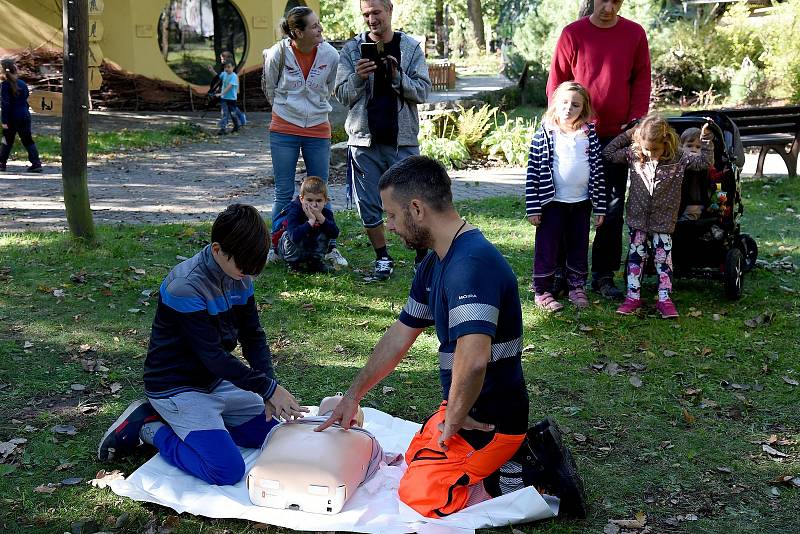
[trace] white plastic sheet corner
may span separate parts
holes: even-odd
[[[359,488],[340,513],[335,515],[321,515],[291,510],[278,510],[254,506],[250,502],[244,480],[233,486],[218,486],[210,485],[166,463],[160,455],[156,455],[124,480],[112,481],[109,485],[116,494],[140,501],[156,503],[173,509],[179,513],[187,512],[196,515],[214,518],[244,519],[298,530],[343,531],[374,533],[469,534],[478,529],[527,522],[555,517],[558,512],[558,500],[541,496],[531,487],[475,505],[443,519],[434,519],[423,517],[399,501],[397,488],[405,466],[382,466],[373,478]],[[365,428],[375,435],[385,451],[404,452],[420,425],[394,417],[375,409],[365,408]],[[248,470],[255,462],[260,451],[256,449],[241,449]]]

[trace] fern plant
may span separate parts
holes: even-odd
[[[462,106],[459,106],[459,112],[454,120],[457,120],[457,139],[459,139],[471,154],[477,154],[480,150],[481,142],[492,127],[493,119],[496,123],[497,108],[485,105],[480,108],[472,108],[466,109]]]

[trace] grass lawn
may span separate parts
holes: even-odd
[[[209,134],[197,125],[188,122],[175,125],[163,130],[129,130],[125,129],[111,132],[89,132],[88,141],[88,158],[92,159],[101,156],[146,149],[165,147],[205,139]],[[35,135],[34,139],[43,161],[60,161],[61,155],[60,136],[54,135]],[[27,161],[27,153],[17,138],[12,155],[12,159]]]
[[[591,516],[585,521],[552,521],[518,527],[524,532],[601,532],[609,519],[630,519],[642,512],[653,532],[800,532],[800,489],[770,482],[783,475],[800,475],[800,357],[797,349],[800,312],[800,279],[796,272],[774,272],[760,267],[745,277],[745,297],[736,303],[724,300],[721,282],[678,280],[675,295],[682,318],[666,322],[650,313],[641,317],[617,317],[612,304],[598,301],[587,311],[546,315],[535,310],[528,287],[533,232],[523,217],[522,199],[505,198],[459,204],[460,212],[498,245],[519,275],[525,322],[524,366],[530,395],[532,421],[549,414],[558,420],[582,470],[591,502]],[[208,240],[209,226],[101,226],[99,248],[87,250],[59,233],[0,234],[0,441],[25,438],[0,464],[0,532],[61,533],[82,518],[93,518],[102,530],[137,533],[165,523],[180,533],[258,532],[252,523],[176,515],[172,510],[119,498],[107,489],[95,489],[86,484],[102,468],[133,472],[144,457],[101,466],[93,456],[101,433],[130,401],[142,395],[141,370],[160,282],[179,256],[190,256]],[[287,275],[280,266],[269,266],[256,283],[256,296],[281,382],[308,404],[346,387],[404,304],[411,276],[412,254],[392,240],[392,252],[401,262],[388,283],[364,283],[357,271],[311,276]],[[742,227],[757,239],[763,258],[771,262],[787,257],[800,264],[800,179],[745,183],[746,214]],[[380,385],[366,397],[366,404],[418,422],[439,403],[435,336],[424,333],[398,370],[383,383],[395,390],[384,395]],[[372,253],[353,212],[338,216],[343,230],[339,245],[354,266],[367,269]],[[57,424],[74,427],[74,435],[53,432]],[[80,478],[76,484],[46,488],[47,484]],[[761,445],[766,444],[787,457],[769,455]],[[648,299],[654,292],[651,279],[645,291]]]

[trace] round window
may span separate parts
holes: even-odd
[[[159,46],[162,55],[167,64],[176,75],[187,82],[199,85],[208,85],[215,74],[222,69],[220,57],[224,53],[230,53],[235,65],[239,66],[245,55],[247,46],[245,22],[237,9],[230,0],[169,0],[161,14],[158,27]]]

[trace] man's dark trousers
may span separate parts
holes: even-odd
[[[619,270],[621,266],[625,195],[626,191],[628,175],[628,164],[615,164],[604,160],[603,165],[607,196],[607,204],[604,222],[596,231],[592,247],[592,276],[593,280],[613,277],[613,273]],[[604,149],[614,137],[605,137],[600,139],[601,147]]]

